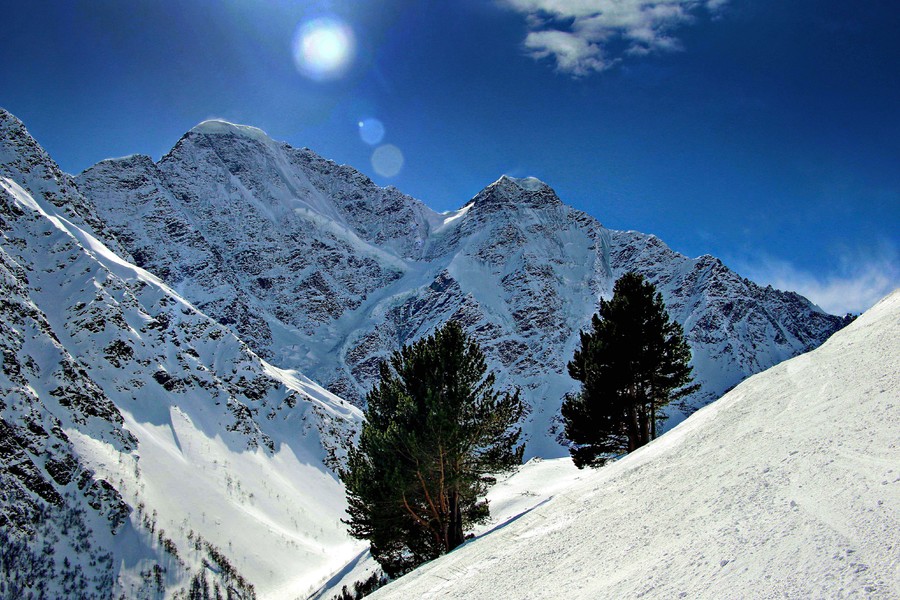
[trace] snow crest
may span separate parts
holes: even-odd
[[[262,130],[258,128],[250,126],[231,123],[220,119],[210,119],[202,122],[190,130],[191,133],[206,135],[237,135],[244,136],[250,139],[263,142],[270,142],[271,140],[267,134]]]

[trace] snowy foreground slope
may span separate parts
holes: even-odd
[[[426,598],[900,598],[900,291],[896,291],[817,349],[752,377],[651,444],[605,468],[588,472],[568,489],[453,552],[388,585],[373,595],[372,600]]]
[[[156,598],[188,593],[192,587],[232,592],[236,597],[293,598],[307,593],[359,552],[360,544],[350,539],[339,521],[346,505],[342,486],[327,465],[334,464],[361,421],[360,412],[296,372],[280,370],[263,361],[227,329],[200,312],[154,276],[114,253],[100,238],[107,236],[88,201],[8,113],[0,112],[0,576],[0,598]]]
[[[482,345],[501,386],[518,386],[531,409],[525,428],[528,456],[562,456],[566,449],[557,442],[561,397],[574,388],[565,367],[600,298],[610,295],[614,280],[627,270],[638,270],[658,286],[674,319],[684,325],[701,391],[690,399],[686,413],[716,398],[745,377],[819,345],[844,323],[796,294],[760,287],[734,273],[713,257],[688,258],[673,251],[653,235],[605,229],[596,219],[565,204],[549,186],[535,179],[502,177],[452,212],[441,215],[393,188],[380,188],[360,172],[274,140],[258,129],[210,120],[190,130],[159,162],[142,155],[104,161],[77,176],[77,185],[140,266],[157,275],[205,313],[215,317],[274,365],[299,370],[347,400],[359,404],[377,376],[379,363],[393,351],[429,333],[449,319],[459,320]],[[672,424],[684,415],[674,410]]]

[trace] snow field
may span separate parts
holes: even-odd
[[[341,522],[346,504],[342,485],[333,476],[323,472],[320,465],[305,461],[285,445],[272,457],[261,450],[236,452],[218,437],[210,438],[195,426],[186,414],[172,407],[170,424],[140,423],[124,411],[127,427],[138,438],[140,458],[133,470],[121,468],[119,453],[87,436],[70,432],[82,456],[92,457],[91,467],[115,484],[132,506],[142,503],[155,512],[156,525],[176,540],[195,539],[198,534],[225,552],[239,572],[255,585],[259,598],[290,599],[311,593],[322,581],[360,552],[362,544],[348,537]]]

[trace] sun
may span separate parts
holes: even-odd
[[[343,75],[352,62],[355,54],[355,38],[352,30],[345,22],[332,18],[319,18],[300,24],[293,38],[293,51],[294,61],[301,73],[316,81],[335,79]]]

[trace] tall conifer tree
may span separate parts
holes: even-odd
[[[571,454],[577,467],[601,465],[611,457],[635,450],[656,437],[658,424],[666,417],[662,409],[672,401],[695,391],[699,387],[691,385],[690,349],[685,340],[681,326],[669,318],[660,293],[638,273],[627,273],[615,282],[613,299],[601,301],[599,314],[593,317],[590,331],[581,333],[581,343],[568,367],[570,375],[582,384],[581,391],[564,398],[562,412],[566,437],[573,443]]]
[[[381,364],[380,381],[367,395],[366,418],[358,445],[349,454],[347,468],[339,474],[347,489],[350,534],[370,542],[372,554],[389,576],[397,576],[462,544],[467,529],[489,516],[485,494],[494,474],[509,470],[520,464],[525,445],[518,445],[521,430],[514,427],[523,415],[523,406],[518,393],[501,393],[494,390],[494,375],[487,372],[485,358],[477,343],[468,338],[458,323],[450,322],[431,336],[395,352],[388,363]]]

